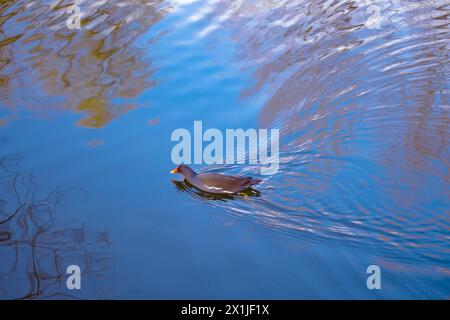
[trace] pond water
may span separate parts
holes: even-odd
[[[403,299],[450,298],[449,112],[450,108],[449,18],[450,8],[447,0],[419,1],[397,0],[384,1],[238,0],[234,1],[156,0],[78,0],[82,15],[80,30],[66,28],[71,1],[18,0],[0,3],[0,298],[128,298],[296,299],[323,298]],[[280,166],[277,174],[262,176],[256,165],[196,165],[196,170],[255,176],[261,180],[257,196],[207,197],[168,172],[173,169],[171,132],[179,127],[193,130],[194,120],[201,120],[205,128],[276,128],[280,130]],[[82,269],[82,290],[66,289],[66,267],[77,264]],[[381,270],[381,290],[369,290],[366,285],[368,265],[378,265]]]

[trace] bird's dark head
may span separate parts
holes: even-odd
[[[172,173],[179,173],[186,177],[187,176],[189,176],[195,174],[195,172],[188,166],[184,164],[181,164],[171,171],[169,172]]]

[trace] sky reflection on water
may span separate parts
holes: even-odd
[[[18,214],[0,225],[0,261],[0,298],[94,298],[446,298],[450,296],[449,135],[449,6],[445,1],[148,1],[83,1],[82,30],[70,30],[65,27],[67,1],[6,1],[0,5],[0,178],[0,221],[8,219],[17,208]],[[172,130],[192,127],[194,120],[201,120],[208,128],[280,128],[280,169],[277,175],[263,177],[256,196],[237,196],[232,199],[212,199],[169,177]],[[44,235],[52,251],[68,253],[53,268],[43,262],[42,268],[32,269],[34,232],[23,232],[25,227]],[[60,199],[64,210],[43,212],[44,216],[62,216],[55,221],[32,221],[28,208],[42,208],[42,198],[53,203],[51,195],[58,188],[83,191]],[[60,272],[68,264],[77,263],[92,271],[83,282],[87,286],[78,293],[66,290]],[[383,289],[377,292],[366,290],[366,266],[378,263],[383,271]],[[200,166],[195,169],[258,176],[258,167],[248,165]],[[381,9],[380,29],[369,29],[366,24],[370,4]],[[14,178],[24,176],[24,184],[20,202],[14,198]],[[25,245],[21,258],[15,261],[15,247]],[[87,267],[84,252],[96,263]],[[41,277],[48,285],[35,287]]]

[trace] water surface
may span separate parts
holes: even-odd
[[[415,298],[450,298],[449,107],[450,80],[449,47],[449,6],[447,1],[268,1],[174,1],[81,1],[82,18],[80,31],[66,28],[68,1],[2,1],[0,11],[0,298],[15,298]],[[280,132],[280,170],[273,176],[261,176],[255,165],[198,166],[194,168],[234,174],[249,174],[262,179],[258,196],[236,196],[225,199],[208,197],[168,174],[174,166],[170,157],[172,131],[178,128],[193,130],[193,120],[202,120],[205,128],[279,128]],[[75,263],[83,270],[82,290],[67,290],[65,268]],[[368,290],[366,268],[374,263],[382,269],[382,290]],[[374,12],[380,12],[379,26],[373,24]]]

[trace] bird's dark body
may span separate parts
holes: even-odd
[[[246,176],[245,177],[239,176],[234,176],[215,173],[195,173],[192,169],[185,165],[181,165],[174,171],[183,174],[186,179],[190,184],[203,191],[216,194],[235,194],[247,190],[252,186],[261,182],[261,180]]]
[[[232,194],[241,192],[260,182],[260,180],[249,177],[244,177],[232,176],[214,173],[198,173],[190,180],[188,180],[191,184],[203,191],[212,193],[225,194]]]

